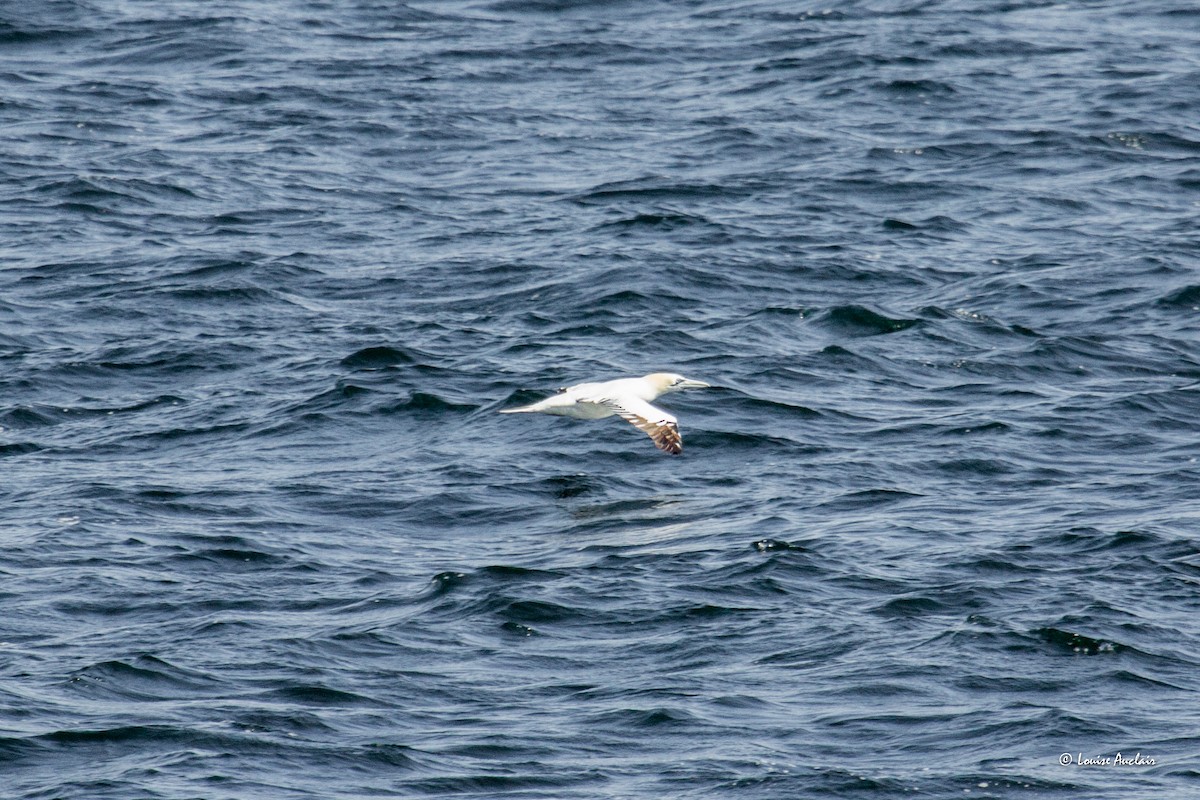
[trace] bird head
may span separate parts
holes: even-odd
[[[661,394],[696,388],[710,388],[710,384],[695,380],[688,379],[681,375],[673,373],[655,373],[646,377],[652,379]]]

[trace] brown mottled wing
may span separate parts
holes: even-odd
[[[615,413],[648,435],[652,440],[657,448],[671,454],[680,454],[682,450],[682,439],[679,432],[676,418],[663,410],[637,398],[621,398],[620,400],[606,399],[593,401],[612,409]]]

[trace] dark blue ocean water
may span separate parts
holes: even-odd
[[[1196,796],[1200,756],[1200,11],[1181,0],[1008,1],[526,0],[416,2],[48,0],[0,7],[0,796],[22,800],[422,798],[1158,798]],[[573,382],[675,370],[717,386],[662,401],[679,418],[686,451],[672,458],[627,424],[495,413]]]

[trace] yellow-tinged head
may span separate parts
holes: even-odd
[[[645,380],[650,381],[659,395],[672,392],[696,388],[710,388],[709,384],[699,381],[688,379],[681,375],[673,373],[655,373],[645,376]]]

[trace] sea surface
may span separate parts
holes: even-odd
[[[1183,0],[821,0],[230,0],[46,0],[0,5],[0,796],[8,800],[331,800],[379,798],[1120,798],[1200,797],[1200,8]],[[496,413],[571,384],[665,370],[714,384],[660,401],[679,418],[685,452],[671,457],[627,423]]]

